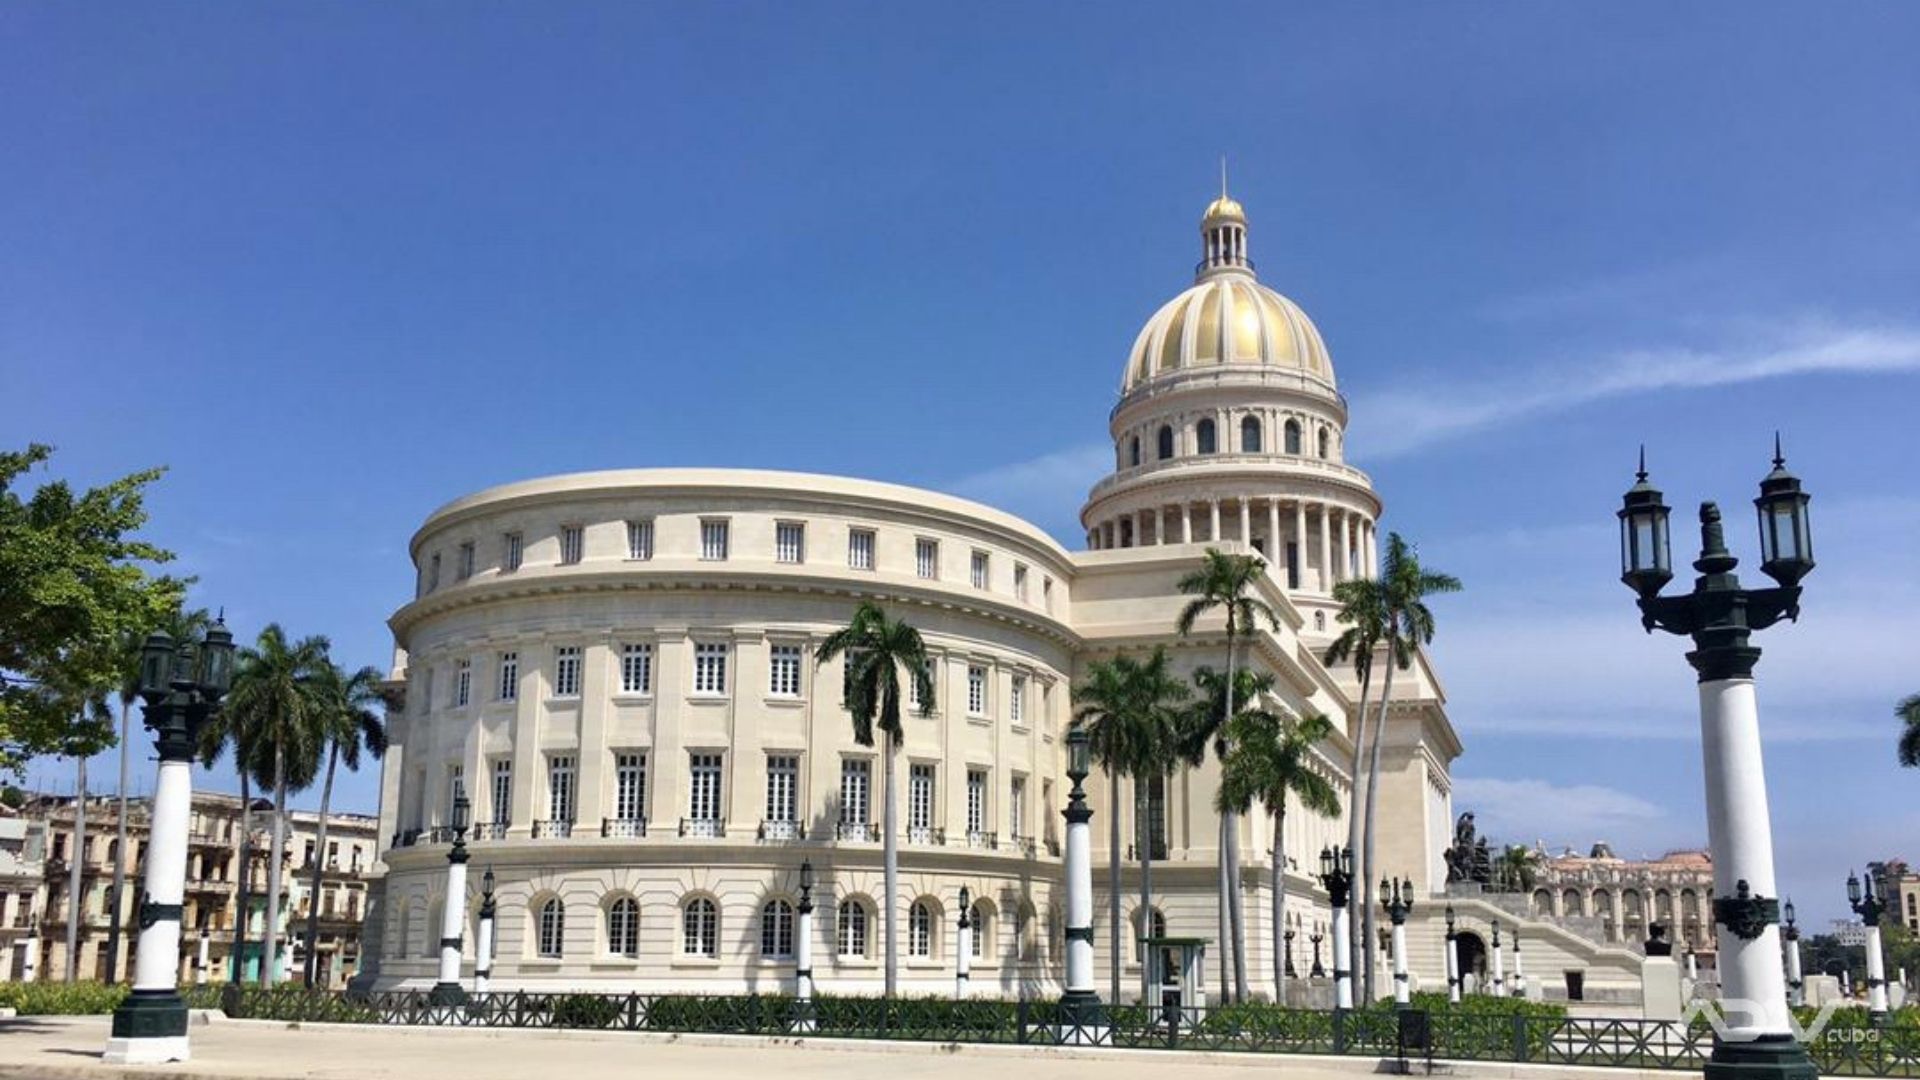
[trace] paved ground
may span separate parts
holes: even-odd
[[[108,1033],[107,1017],[0,1019],[0,1078],[145,1080],[149,1077],[253,1078],[338,1078],[342,1080],[425,1080],[434,1076],[469,1080],[619,1080],[696,1077],[700,1080],[766,1080],[771,1072],[786,1080],[981,1080],[982,1074],[1015,1073],[1023,1080],[1166,1080],[1171,1076],[1216,1077],[1223,1080],[1284,1072],[1290,1080],[1356,1080],[1380,1068],[1373,1060],[1012,1047],[952,1047],[930,1044],[811,1040],[802,1043],[757,1038],[584,1032],[445,1030],[284,1024],[279,1022],[218,1020],[192,1028],[194,1060],[189,1064],[141,1068],[109,1067],[98,1060]],[[1475,1064],[1453,1072],[1457,1077],[1604,1080],[1633,1080],[1646,1076],[1634,1070],[1558,1069]]]

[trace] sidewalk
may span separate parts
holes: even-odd
[[[1384,1070],[1378,1060],[1271,1055],[865,1042],[852,1040],[789,1040],[739,1036],[683,1036],[609,1032],[292,1025],[279,1022],[217,1020],[192,1027],[194,1062],[160,1067],[109,1067],[98,1060],[110,1026],[107,1017],[39,1017],[0,1020],[0,1078],[145,1080],[149,1077],[377,1080],[529,1080],[630,1080],[637,1078],[718,1080],[833,1080],[980,1080],[983,1072],[1014,1072],[1023,1080],[1166,1080],[1170,1076],[1207,1075],[1226,1080],[1284,1071],[1291,1080],[1352,1080]],[[1450,1070],[1454,1077],[1607,1080],[1635,1080],[1660,1075],[1625,1069],[1577,1069],[1473,1063]]]

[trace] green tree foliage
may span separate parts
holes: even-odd
[[[1897,754],[1900,764],[1905,767],[1920,767],[1920,694],[1915,694],[1907,697],[1897,704],[1895,711],[1903,726],[1897,745]]]
[[[145,470],[77,495],[64,481],[49,481],[24,498],[18,487],[22,476],[51,457],[52,448],[35,443],[22,452],[0,451],[0,769],[19,770],[29,758],[48,753],[91,754],[114,743],[112,724],[96,710],[83,716],[88,704],[122,685],[123,641],[155,625],[180,606],[185,581],[150,574],[147,565],[168,562],[173,554],[134,535],[147,521],[143,492],[163,471]]]

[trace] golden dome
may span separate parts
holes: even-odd
[[[1239,202],[1223,194],[1208,205],[1203,216],[1203,228],[1207,225],[1225,221],[1233,221],[1245,224],[1247,219],[1243,208]]]
[[[1245,275],[1211,275],[1162,306],[1141,330],[1132,349],[1121,389],[1124,394],[1159,376],[1208,367],[1241,368],[1250,372],[1263,368],[1292,369],[1331,393],[1336,386],[1328,352],[1318,329],[1297,304]]]

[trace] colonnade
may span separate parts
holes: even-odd
[[[1086,537],[1091,550],[1235,540],[1254,548],[1293,577],[1290,586],[1330,593],[1334,584],[1355,577],[1375,577],[1378,559],[1375,523],[1369,516],[1337,503],[1313,500],[1237,496],[1138,509],[1096,521]]]

